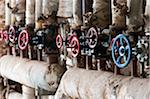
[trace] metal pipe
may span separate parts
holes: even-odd
[[[30,60],[28,59],[24,59],[17,57],[15,57],[7,55],[0,58],[0,75],[9,79],[17,82],[32,88],[36,88],[38,87],[44,89],[48,91],[55,92],[57,87],[60,80],[61,75],[62,75],[65,70],[64,68],[57,64],[53,64],[50,66],[49,67],[49,63]]]

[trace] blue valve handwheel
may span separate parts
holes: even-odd
[[[113,39],[112,48],[112,58],[117,67],[121,68],[125,68],[129,63],[131,59],[131,48],[130,43],[126,36],[122,34],[120,34]]]

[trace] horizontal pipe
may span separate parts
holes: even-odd
[[[71,68],[73,69],[68,69],[63,76],[61,80],[61,82],[57,91],[55,95],[55,99],[60,99],[64,98],[65,95],[68,99],[68,97],[75,99],[77,98],[78,99],[150,99],[150,88],[147,86],[150,86],[150,79],[144,79],[136,78],[121,76],[120,75],[116,76],[112,73],[101,71],[88,70],[75,68]]]
[[[55,92],[58,86],[59,81],[61,76],[64,71],[63,67],[59,66],[61,65],[55,64],[49,65],[49,63],[38,61],[26,59],[18,58],[20,57],[15,57],[8,55],[7,55],[0,58],[0,74],[1,76],[17,82],[32,88],[38,88],[38,87],[46,90],[49,91]]]

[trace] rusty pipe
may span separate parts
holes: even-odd
[[[36,61],[27,59],[23,59],[18,57],[14,57],[9,55],[7,55],[0,58],[0,74],[1,76],[17,82],[32,88],[38,88],[38,87],[46,90],[49,91],[55,92],[58,86],[59,81],[61,76],[64,71],[63,67],[60,66],[56,64],[51,64],[53,65],[49,66],[49,63]]]

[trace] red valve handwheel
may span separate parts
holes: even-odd
[[[78,36],[73,36],[71,40],[70,44],[72,55],[73,57],[77,57],[78,53],[79,55],[80,50],[80,46],[79,41],[77,37]]]
[[[21,50],[25,50],[27,48],[29,41],[29,35],[27,31],[25,30],[24,30],[19,34],[18,41],[18,45]]]
[[[56,44],[58,48],[61,48],[63,44],[63,39],[61,35],[59,33],[56,38]]]
[[[8,34],[9,34],[9,39],[11,43],[15,43],[16,33],[16,32],[13,26],[10,26]]]
[[[7,43],[8,43],[9,38],[8,35],[7,31],[5,31],[7,30],[3,31],[3,38],[6,44]]]

